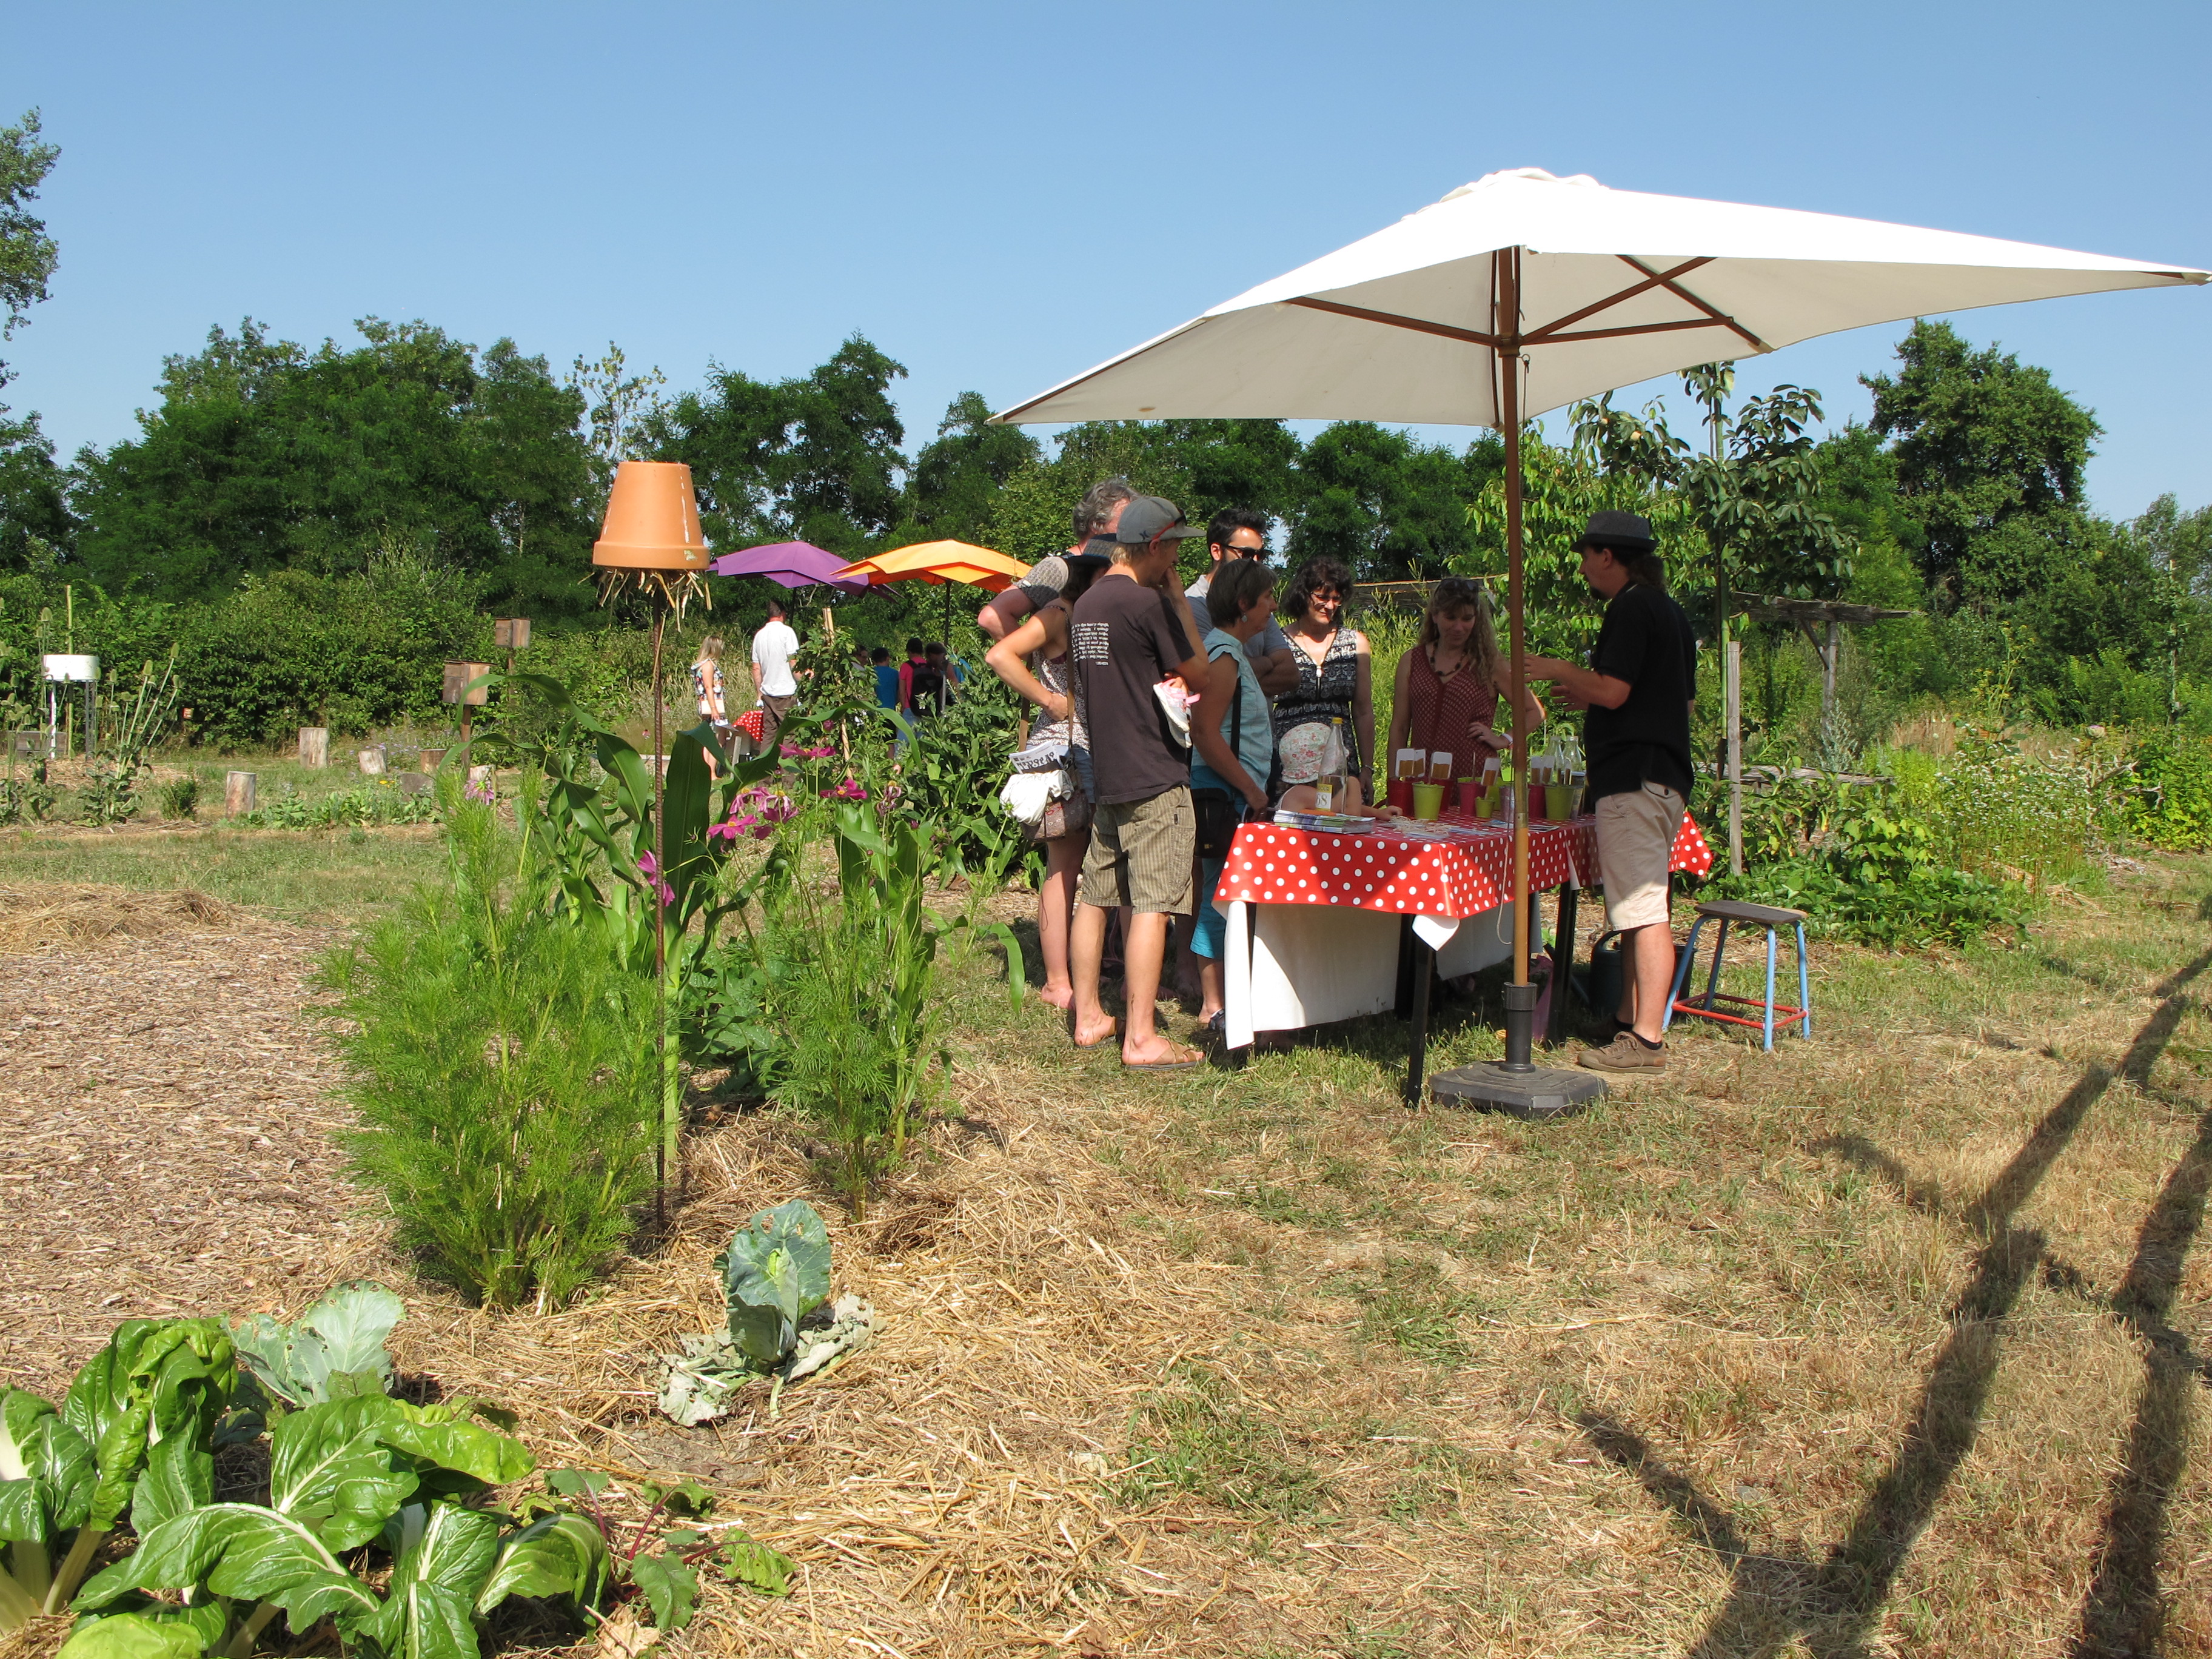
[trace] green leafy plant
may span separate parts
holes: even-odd
[[[281,1417],[271,1429],[267,1503],[198,1501],[143,1528],[137,1550],[92,1579],[75,1599],[85,1652],[153,1650],[159,1641],[186,1652],[177,1630],[189,1630],[198,1650],[245,1659],[280,1613],[297,1637],[327,1616],[349,1649],[420,1659],[476,1659],[477,1623],[512,1595],[563,1598],[580,1607],[596,1601],[605,1582],[606,1552],[594,1530],[559,1515],[520,1520],[481,1506],[488,1489],[522,1479],[534,1466],[527,1448],[508,1436],[466,1419],[485,1409],[469,1401],[421,1407],[374,1394],[328,1401]],[[389,1557],[388,1577],[356,1553],[369,1548]],[[109,1638],[97,1631],[109,1618],[137,1621]],[[184,1603],[153,1600],[152,1591],[185,1592]]]
[[[85,780],[78,790],[78,808],[83,822],[93,826],[105,826],[128,819],[136,811],[141,773],[136,764],[96,755],[87,763]]]
[[[354,1072],[353,1096],[365,1127],[351,1139],[356,1168],[392,1204],[402,1243],[420,1252],[427,1270],[491,1305],[561,1305],[592,1277],[627,1235],[651,1181],[653,1000],[650,982],[637,978],[605,938],[552,913],[552,879],[531,843],[538,820],[526,802],[522,832],[502,832],[490,806],[461,800],[449,811],[450,873],[442,886],[418,890],[404,913],[325,960],[324,982],[341,994],[339,1043]]]
[[[10,1545],[9,1571],[0,1572],[0,1631],[67,1604],[103,1540],[126,1516],[140,1534],[207,1499],[212,1489],[214,1430],[236,1383],[234,1351],[219,1323],[212,1320],[125,1321],[74,1378],[59,1409],[24,1390],[0,1393],[0,1538]],[[70,1547],[57,1567],[51,1554],[71,1534]]]
[[[2178,851],[2212,847],[2212,739],[2161,726],[2147,731],[2137,739],[2133,757],[2133,776],[2127,799],[2129,829],[2149,844]]]
[[[545,1483],[553,1498],[526,1500],[532,1508],[544,1506],[595,1531],[614,1582],[648,1606],[656,1629],[665,1632],[682,1629],[694,1616],[699,1589],[698,1565],[711,1563],[724,1578],[770,1596],[787,1596],[796,1565],[788,1556],[753,1538],[739,1526],[717,1526],[720,1539],[692,1526],[662,1529],[666,1518],[701,1518],[713,1512],[713,1492],[694,1480],[664,1486],[647,1483],[641,1494],[649,1507],[642,1519],[630,1525],[611,1517],[599,1500],[611,1484],[605,1474],[566,1469],[550,1472]]]
[[[157,801],[163,817],[171,820],[189,820],[196,816],[200,785],[197,775],[188,772],[162,782],[157,791]]]
[[[388,1393],[395,1370],[385,1341],[405,1310],[399,1297],[372,1281],[352,1281],[332,1288],[289,1325],[262,1313],[229,1323],[229,1333],[240,1358],[268,1395],[296,1408],[358,1395]]]

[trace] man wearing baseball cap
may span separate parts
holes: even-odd
[[[1528,677],[1558,683],[1570,705],[1587,709],[1585,745],[1608,926],[1626,936],[1622,954],[1631,961],[1611,1042],[1577,1055],[1581,1066],[1605,1072],[1656,1072],[1665,1065],[1661,1033],[1675,963],[1668,904],[1671,851],[1692,785],[1690,720],[1695,693],[1697,644],[1687,616],[1665,590],[1664,574],[1650,521],[1629,512],[1605,511],[1594,514],[1577,546],[1585,579],[1607,606],[1588,668],[1547,657],[1527,658]]]
[[[1100,1004],[1101,967],[1109,913],[1123,905],[1133,910],[1125,942],[1123,1064],[1136,1070],[1183,1070],[1202,1063],[1199,1052],[1169,1041],[1155,1029],[1155,1006],[1170,917],[1191,909],[1196,822],[1188,787],[1188,744],[1177,736],[1155,688],[1172,675],[1188,686],[1204,684],[1208,664],[1190,641],[1186,605],[1171,585],[1182,540],[1198,535],[1171,501],[1140,495],[1126,502],[1115,532],[1114,562],[1077,601],[1070,619],[1070,657],[1089,738],[1095,812],[1071,928],[1072,1033],[1078,1048],[1097,1047],[1115,1034],[1115,1024]]]

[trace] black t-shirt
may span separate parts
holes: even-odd
[[[1584,737],[1592,798],[1637,790],[1647,781],[1665,786],[1687,799],[1692,782],[1689,708],[1696,689],[1696,644],[1692,625],[1682,609],[1669,595],[1640,582],[1627,586],[1610,602],[1589,663],[1593,672],[1629,683],[1631,692],[1618,709],[1592,706],[1587,712]]]
[[[1180,593],[1172,596],[1109,572],[1097,579],[1073,606],[1070,624],[1070,653],[1081,697],[1098,805],[1148,799],[1188,781],[1188,759],[1152,689],[1191,655]]]

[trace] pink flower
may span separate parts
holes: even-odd
[[[864,801],[868,799],[868,791],[858,780],[849,777],[834,789],[822,792],[824,798],[855,801]]]
[[[673,886],[665,880],[653,881],[659,873],[659,866],[653,855],[649,852],[641,855],[638,860],[638,868],[658,889],[660,903],[665,906],[673,903],[676,896]]]

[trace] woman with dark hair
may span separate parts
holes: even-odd
[[[1344,720],[1349,769],[1372,798],[1370,764],[1374,748],[1374,719],[1371,696],[1371,660],[1368,640],[1358,630],[1343,625],[1341,618],[1352,586],[1349,570],[1334,558],[1310,559],[1291,576],[1281,609],[1291,620],[1286,630],[1299,678],[1296,687],[1282,694],[1276,705],[1273,725],[1279,742],[1302,726]]]
[[[1029,840],[1045,848],[1048,868],[1038,889],[1038,933],[1046,979],[1039,996],[1055,1007],[1066,1008],[1074,999],[1069,957],[1069,932],[1078,878],[1090,840],[1092,784],[1086,735],[1068,653],[1070,616],[1074,604],[1109,562],[1100,555],[1072,553],[1066,557],[1066,579],[1060,592],[989,649],[984,664],[1013,690],[1039,708],[1042,715],[1012,763],[1018,778],[1058,774],[1037,819],[1024,822]]]
[[[1401,657],[1395,670],[1392,720],[1384,756],[1392,762],[1401,748],[1417,747],[1431,753],[1449,750],[1454,778],[1479,775],[1483,761],[1510,748],[1510,741],[1493,729],[1509,675],[1496,638],[1489,596],[1481,585],[1462,577],[1447,577],[1432,589],[1419,641]],[[1524,729],[1531,731],[1546,718],[1543,707],[1532,692],[1526,693],[1522,712]]]
[[[1200,645],[1208,662],[1208,677],[1189,715],[1193,749],[1189,781],[1194,800],[1209,792],[1227,798],[1231,817],[1261,817],[1267,810],[1266,790],[1273,745],[1267,702],[1245,646],[1266,628],[1273,611],[1273,575],[1261,562],[1240,558],[1226,561],[1210,583],[1205,600],[1211,625]],[[1201,855],[1191,950],[1200,962],[1200,1022],[1218,1030],[1224,1009],[1223,947],[1226,922],[1212,898],[1225,863],[1225,849],[1217,856]]]

